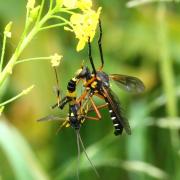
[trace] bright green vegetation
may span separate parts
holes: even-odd
[[[132,136],[124,135],[117,137],[113,135],[113,126],[107,111],[102,111],[103,119],[99,121],[87,121],[81,129],[81,135],[90,157],[96,167],[103,180],[142,180],[165,179],[180,180],[180,139],[179,135],[180,123],[180,15],[180,3],[176,2],[158,3],[158,2],[143,4],[130,8],[126,6],[127,1],[123,0],[100,0],[97,5],[102,7],[101,19],[103,28],[103,47],[105,62],[104,71],[108,73],[119,73],[139,77],[145,84],[146,90],[143,94],[135,95],[119,89],[112,83],[112,88],[121,100],[121,104],[132,128]],[[14,67],[13,75],[3,83],[0,93],[0,102],[4,102],[12,97],[16,97],[16,95],[31,84],[35,85],[34,89],[26,95],[6,105],[3,114],[0,118],[0,180],[16,179],[21,180],[44,180],[48,179],[63,180],[76,180],[77,147],[75,134],[71,128],[64,129],[56,135],[59,124],[55,122],[36,123],[36,120],[49,114],[59,114],[66,116],[67,111],[50,110],[50,106],[56,102],[56,97],[52,89],[55,84],[54,72],[49,62],[45,60],[19,64]],[[72,33],[66,32],[61,27],[44,31],[35,37],[21,55],[21,60],[30,57],[48,57],[55,52],[63,55],[63,61],[58,69],[61,88],[65,93],[68,80],[72,77],[81,64],[83,59],[88,65],[88,56],[87,47],[80,52],[75,51],[77,42]],[[0,39],[2,43],[4,27],[9,21],[13,21],[12,40],[6,39],[6,50],[4,64],[18,43],[18,38],[24,26],[25,0],[0,0]],[[80,160],[80,179],[91,180],[97,179],[86,158],[83,154]],[[97,66],[100,64],[98,48],[97,49],[98,30],[92,45],[93,57]],[[0,49],[4,46],[0,43]]]

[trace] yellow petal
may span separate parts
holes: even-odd
[[[77,4],[77,0],[64,0],[63,3],[64,6],[68,8],[76,8]]]
[[[82,50],[85,46],[86,41],[84,39],[80,39],[77,46],[76,50],[78,51]]]
[[[78,0],[77,7],[83,11],[91,8],[92,6],[92,0],[80,0],[79,2]]]
[[[73,24],[79,24],[83,23],[84,19],[84,16],[81,14],[75,13],[77,14],[73,14],[70,18],[70,22]]]

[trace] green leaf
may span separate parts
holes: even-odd
[[[0,122],[0,146],[4,152],[13,170],[15,177],[15,179],[20,180],[36,180],[34,179],[41,180],[46,180],[49,178],[41,168],[39,163],[38,162],[29,145],[18,131],[12,125],[8,123],[3,119]]]

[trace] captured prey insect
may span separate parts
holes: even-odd
[[[97,176],[99,177],[99,174],[96,169],[89,157],[86,151],[84,144],[80,135],[80,129],[85,120],[89,118],[87,115],[88,111],[89,111],[88,100],[89,99],[85,98],[83,100],[83,105],[81,101],[77,101],[76,88],[76,84],[75,79],[71,79],[68,83],[67,87],[67,91],[66,96],[61,99],[60,94],[61,96],[61,92],[59,88],[58,89],[59,83],[57,72],[55,66],[54,68],[56,79],[57,86],[56,88],[57,102],[56,104],[52,106],[52,108],[56,108],[57,107],[61,109],[63,109],[66,104],[68,103],[69,105],[69,109],[68,116],[64,118],[63,118],[59,116],[50,115],[45,117],[38,120],[39,122],[44,121],[63,121],[63,122],[59,128],[58,131],[63,127],[72,127],[75,131],[77,143],[78,155],[78,164],[79,166],[80,151],[81,151],[80,144],[81,146],[83,151],[86,156],[86,157],[90,163],[92,168]],[[79,167],[78,165],[77,167],[77,176],[79,180]]]

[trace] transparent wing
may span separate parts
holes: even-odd
[[[127,91],[132,92],[140,93],[144,91],[145,89],[144,83],[139,79],[135,77],[131,76],[124,75],[118,74],[111,74],[109,77],[113,80],[114,80],[117,85],[123,89]]]
[[[60,117],[52,115],[47,115],[49,116],[46,116],[37,120],[38,122],[47,121],[66,121],[67,118],[63,117]]]

